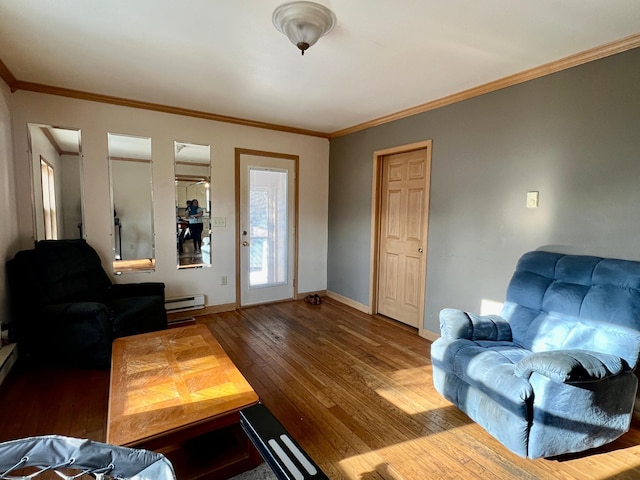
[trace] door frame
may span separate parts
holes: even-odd
[[[394,147],[373,152],[371,226],[371,234],[369,298],[369,313],[375,316],[378,312],[379,260],[381,213],[382,177],[383,157],[385,156],[417,150],[426,149],[426,170],[428,177],[425,199],[425,212],[429,215],[432,144],[432,140],[431,139]],[[418,334],[424,337],[424,318],[425,304],[423,300],[419,306]],[[428,217],[425,227],[425,262],[428,257]],[[425,271],[424,279],[426,288],[426,265],[424,265]]]
[[[291,160],[294,162],[294,224],[293,281],[293,299],[298,299],[298,274],[299,228],[299,155],[288,154],[241,148],[235,148],[235,198],[236,260],[236,309],[242,308],[241,301],[241,237],[240,233],[241,197],[240,185],[241,165],[241,156],[244,155]],[[275,303],[280,302],[281,300],[272,302]]]

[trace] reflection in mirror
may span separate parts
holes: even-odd
[[[34,217],[34,240],[63,239],[71,239],[84,238],[83,216],[82,171],[81,137],[80,130],[28,123],[28,133],[32,180],[32,197]]]
[[[211,264],[211,227],[210,180],[211,171],[210,154],[210,146],[185,142],[175,141],[175,180],[177,264],[178,268],[190,268],[207,266]]]
[[[113,267],[115,273],[155,270],[153,214],[151,138],[108,133],[108,146],[111,192],[111,207],[113,211],[113,240],[114,258]]]

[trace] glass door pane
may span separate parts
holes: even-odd
[[[250,233],[249,237],[250,253],[250,275],[249,284],[250,288],[282,285],[287,283],[288,258],[288,172],[250,167],[250,194],[249,217]]]

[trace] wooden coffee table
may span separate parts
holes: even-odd
[[[162,452],[173,462],[178,479],[223,479],[259,465],[261,456],[239,426],[239,410],[258,403],[258,396],[226,354],[205,325],[199,324],[190,326],[119,338],[114,341],[108,410],[107,443]]]

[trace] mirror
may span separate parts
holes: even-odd
[[[211,217],[210,184],[211,167],[210,154],[210,146],[178,141],[174,141],[174,154],[176,214],[176,229],[177,265],[178,269],[209,266],[211,262]]]
[[[155,271],[152,182],[152,169],[151,138],[108,133],[108,148],[111,194],[111,208],[113,212],[112,232],[114,257],[113,268],[116,274],[135,271]]]
[[[28,135],[32,180],[32,197],[34,217],[34,240],[61,239],[71,239],[84,238],[82,174],[81,134],[79,129],[64,128],[47,125],[28,123]]]

